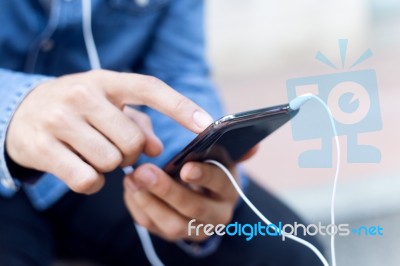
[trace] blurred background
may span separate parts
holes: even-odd
[[[400,0],[342,0],[332,1],[310,0],[296,1],[246,0],[207,1],[207,30],[209,58],[213,67],[214,79],[221,91],[228,113],[281,104],[288,101],[286,82],[289,79],[370,69],[376,70],[382,130],[358,134],[359,142],[377,147],[381,152],[380,163],[346,163],[346,136],[340,136],[343,164],[339,178],[336,203],[337,223],[348,223],[353,228],[363,225],[384,227],[383,236],[356,236],[338,237],[336,243],[338,265],[400,265],[400,230],[396,228],[400,221],[400,140],[399,112],[400,89],[398,84],[400,64]],[[329,223],[329,210],[334,172],[334,168],[299,168],[298,157],[303,151],[318,147],[320,140],[293,141],[291,125],[287,124],[277,132],[262,142],[261,147],[257,155],[244,165],[257,182],[274,193],[307,219],[311,223]],[[348,39],[347,64],[342,70],[338,39]],[[348,66],[359,58],[369,47],[374,55],[350,70]],[[339,68],[334,69],[316,60],[315,55],[319,50]],[[330,244],[327,237],[325,243]]]

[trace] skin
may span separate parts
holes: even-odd
[[[196,219],[196,224],[226,224],[230,222],[238,199],[238,194],[222,170],[210,164],[195,162],[188,162],[183,167],[180,173],[180,177],[183,182],[177,182],[156,166],[151,164],[146,164],[142,165],[124,179],[124,198],[128,209],[138,224],[146,228],[151,232],[162,237],[167,240],[174,241],[182,239],[193,241],[203,241],[208,237],[201,229],[199,235],[192,234],[189,237],[188,230],[188,222],[193,219]],[[245,155],[240,161],[246,160],[256,153],[258,146],[256,146]],[[236,178],[238,180],[235,168],[231,165],[230,170]],[[203,189],[193,189],[194,187]]]
[[[153,133],[149,119],[146,115],[127,107],[126,104],[147,105],[171,117],[190,130],[197,133],[203,130],[211,120],[210,116],[198,106],[156,78],[149,76],[100,70],[96,70],[83,73],[68,75],[40,84],[24,99],[16,111],[10,123],[6,137],[6,150],[11,159],[21,166],[55,174],[69,186],[73,191],[90,194],[96,192],[103,186],[104,180],[102,173],[110,171],[119,166],[125,166],[133,164],[142,152],[153,157],[162,151],[162,146],[159,140]]]
[[[146,105],[169,116],[191,131],[199,133],[207,127],[212,121],[211,117],[200,107],[155,77],[102,70],[95,70],[87,72],[63,76],[40,84],[25,98],[17,109],[10,123],[6,137],[6,152],[14,162],[24,167],[54,174],[62,180],[74,191],[79,193],[92,194],[101,189],[105,181],[103,173],[121,166],[133,165],[141,153],[151,156],[158,156],[164,147],[153,131],[150,118],[146,115],[126,105]],[[187,221],[193,218],[211,224],[226,223],[230,221],[238,196],[223,173],[214,166],[201,163],[188,162],[182,169],[181,175],[182,182],[204,188],[210,193],[202,193],[174,180],[155,165],[146,164],[139,167],[124,179],[124,197],[126,205],[136,222],[158,235],[168,240],[186,239]],[[202,235],[191,239],[196,241],[206,238]]]

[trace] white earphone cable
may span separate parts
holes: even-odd
[[[295,110],[298,109],[311,98],[316,99],[325,109],[328,113],[336,146],[337,157],[336,168],[333,184],[330,212],[331,218],[331,224],[335,226],[335,198],[338,179],[339,172],[340,168],[340,160],[341,156],[340,149],[339,140],[333,116],[329,108],[324,101],[317,96],[312,94],[305,94],[296,98],[290,102],[290,106]],[[212,164],[220,168],[228,177],[234,187],[242,199],[253,211],[264,223],[268,225],[272,224],[270,220],[265,217],[252,203],[243,192],[233,176],[227,168],[222,164],[214,160],[207,160],[204,162]],[[285,232],[281,232],[286,237],[301,244],[305,246],[315,253],[322,262],[324,266],[329,266],[328,262],[321,252],[312,244],[296,236],[288,234],[285,234]],[[336,266],[335,239],[335,235],[333,232],[331,235],[331,254],[332,266]]]
[[[164,266],[163,262],[161,260],[158,256],[156,252],[149,233],[147,229],[135,223],[134,224],[134,225],[138,234],[142,247],[146,256],[148,260],[152,266]],[[127,175],[133,172],[134,168],[132,166],[128,166],[123,168],[122,169],[125,175]]]
[[[163,262],[161,261],[156,252],[149,233],[147,229],[135,223],[134,225],[138,234],[140,240],[144,251],[147,258],[152,266],[164,266]]]
[[[213,160],[207,160],[204,162],[212,164],[216,166],[222,170],[227,176],[240,196],[241,198],[248,206],[265,224],[270,225],[273,223],[261,213],[252,203],[243,192],[237,183],[235,179],[229,170],[222,164],[217,161]],[[285,235],[285,237],[289,238],[309,248],[310,249],[315,253],[325,266],[329,266],[328,262],[327,261],[320,251],[312,244],[307,241],[300,238],[296,236],[290,235],[283,232],[279,232]],[[276,230],[275,227],[274,230]]]
[[[325,109],[328,113],[334,138],[336,149],[336,169],[333,183],[331,199],[330,213],[331,217],[331,224],[335,226],[335,202],[336,194],[338,179],[341,163],[341,151],[340,146],[339,139],[333,116],[330,109],[327,105],[323,100],[317,96],[312,94],[306,94],[310,97],[318,101]],[[336,266],[336,262],[335,241],[335,234],[336,233],[332,232],[331,237],[331,254],[332,266]]]
[[[83,34],[86,47],[90,63],[91,69],[101,69],[101,66],[96,46],[94,41],[91,22],[92,21],[91,16],[91,0],[82,0],[82,22]]]
[[[89,59],[90,65],[92,69],[102,69],[93,36],[91,22],[91,0],[82,0],[82,13],[83,19],[82,23],[84,39]],[[336,143],[337,157],[336,172],[334,180],[331,202],[331,224],[335,225],[335,215],[334,206],[337,182],[340,166],[340,150],[339,141],[335,124],[329,107],[318,97],[308,93],[305,97],[315,99],[323,105],[327,112],[328,112]],[[135,226],[146,256],[151,264],[154,266],[164,266],[164,265],[157,255],[153,245],[148,231],[139,225],[135,224]],[[243,192],[230,172],[224,165],[214,160],[207,160],[204,162],[212,164],[220,168],[225,173],[240,196],[243,200],[253,211],[258,217],[268,225],[272,224],[251,202]],[[285,237],[289,238],[307,247],[315,253],[325,266],[329,266],[328,262],[318,249],[310,243],[296,236],[285,234]],[[334,234],[331,234],[331,242],[332,266],[336,266],[335,251],[335,239]],[[126,174],[134,170],[128,167],[123,169]],[[297,106],[298,109],[304,102]]]
[[[92,31],[91,18],[91,0],[82,0],[82,23],[84,40],[88,56],[91,69],[101,69],[101,66],[96,46],[94,40]],[[150,263],[154,266],[164,266],[164,265],[157,255],[151,240],[148,230],[135,223],[134,224],[140,240],[146,256]],[[132,167],[124,167],[123,170],[126,175],[134,170]]]

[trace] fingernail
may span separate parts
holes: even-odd
[[[190,180],[196,180],[201,178],[202,174],[202,172],[200,168],[195,166],[189,171],[189,173],[187,177]]]
[[[196,111],[193,115],[193,119],[197,126],[203,130],[210,125],[213,121],[213,120],[208,114],[201,111]]]
[[[131,179],[127,179],[126,184],[127,188],[132,192],[135,192],[139,190],[139,188]]]
[[[154,173],[154,172],[148,169],[143,169],[140,173],[140,175],[138,175],[138,179],[142,182],[147,185],[152,185],[156,183],[157,177]]]

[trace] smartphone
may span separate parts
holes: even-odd
[[[180,170],[186,162],[193,161],[203,161],[209,159],[217,160],[225,165],[230,165],[236,162],[258,143],[279,128],[297,114],[298,110],[291,110],[288,103],[276,106],[243,112],[225,116],[215,121],[202,132],[177,155],[165,165],[164,171],[173,177],[178,178]]]

